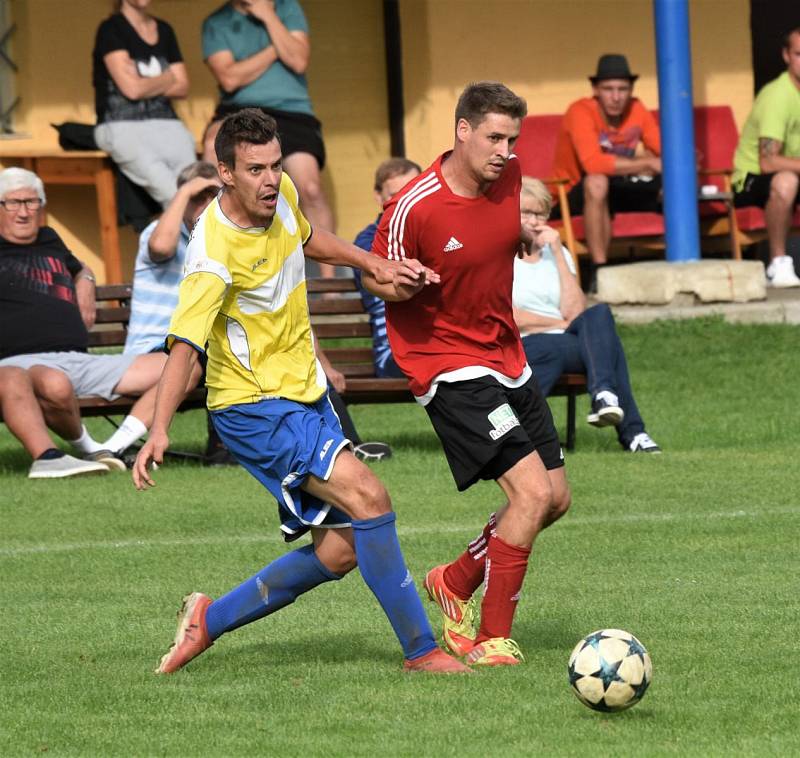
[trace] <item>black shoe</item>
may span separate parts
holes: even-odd
[[[618,399],[611,392],[601,392],[592,400],[592,411],[587,417],[587,422],[596,427],[616,426],[620,424],[624,418],[624,411],[618,404]]]
[[[353,448],[354,455],[362,461],[367,462],[386,460],[392,457],[392,451],[388,444],[380,442],[363,442]]]
[[[238,461],[235,459],[224,445],[217,445],[213,446],[209,446],[206,450],[205,456],[203,458],[203,465],[215,467],[222,466],[237,465]]]

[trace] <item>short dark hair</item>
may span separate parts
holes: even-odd
[[[783,38],[783,42],[782,49],[789,50],[791,46],[791,39],[792,35],[796,34],[800,35],[800,27],[795,27],[786,33]]]
[[[375,174],[374,187],[375,191],[380,192],[385,182],[392,178],[406,174],[415,171],[420,174],[422,170],[418,164],[408,159],[399,157],[394,157],[382,162],[377,168]]]
[[[245,108],[226,117],[223,121],[214,142],[217,160],[230,168],[235,168],[235,150],[237,145],[244,143],[259,145],[266,144],[277,138],[280,143],[277,124],[274,118],[255,108]]]
[[[518,119],[524,118],[527,114],[527,106],[526,102],[501,83],[490,81],[469,83],[460,96],[455,111],[455,119],[456,125],[463,118],[474,128],[478,126],[489,113],[498,113]]]
[[[177,187],[179,188],[188,182],[195,178],[200,177],[208,179],[213,179],[218,178],[218,172],[216,167],[208,161],[195,161],[182,169],[177,178]]]

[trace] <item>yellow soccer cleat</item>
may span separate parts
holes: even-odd
[[[509,638],[490,638],[474,646],[472,650],[467,654],[465,661],[469,666],[492,666],[517,665],[524,662],[524,657],[516,642]]]
[[[474,647],[476,635],[474,598],[466,602],[455,595],[445,584],[443,575],[447,564],[432,568],[425,577],[424,585],[430,600],[437,604],[442,614],[443,620],[443,639],[448,648],[457,656],[464,656]]]

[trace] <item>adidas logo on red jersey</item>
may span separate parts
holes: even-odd
[[[451,237],[443,249],[443,252],[452,252],[459,249],[463,248],[463,244],[459,242],[456,238],[451,236]]]

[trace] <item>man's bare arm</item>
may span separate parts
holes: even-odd
[[[235,60],[230,50],[223,50],[209,56],[206,62],[214,77],[225,92],[230,93],[254,81],[264,73],[274,63],[278,60],[277,52],[273,46],[269,45],[253,55],[239,61]]]
[[[276,13],[274,0],[245,0],[247,11],[264,24],[280,61],[288,68],[296,74],[304,74],[309,66],[311,48],[308,36],[305,32],[298,30],[289,31]]]
[[[154,418],[147,441],[138,454],[132,470],[133,482],[137,489],[142,490],[155,484],[151,477],[149,469],[152,462],[161,464],[169,443],[167,433],[174,414],[185,396],[188,384],[198,357],[197,350],[185,342],[175,341],[163,370],[158,385]]]
[[[622,156],[615,156],[615,167],[614,174],[619,176],[632,175],[654,175],[662,173],[662,165],[660,157],[653,155],[646,155],[641,157],[629,158]]]
[[[96,285],[95,278],[91,269],[84,264],[82,269],[77,274],[74,280],[77,304],[83,321],[87,329],[91,329],[95,323],[96,317]]]
[[[793,158],[782,155],[783,142],[772,138],[759,138],[759,164],[760,168],[763,173],[774,173],[780,171],[792,171],[800,174],[800,158]]]

